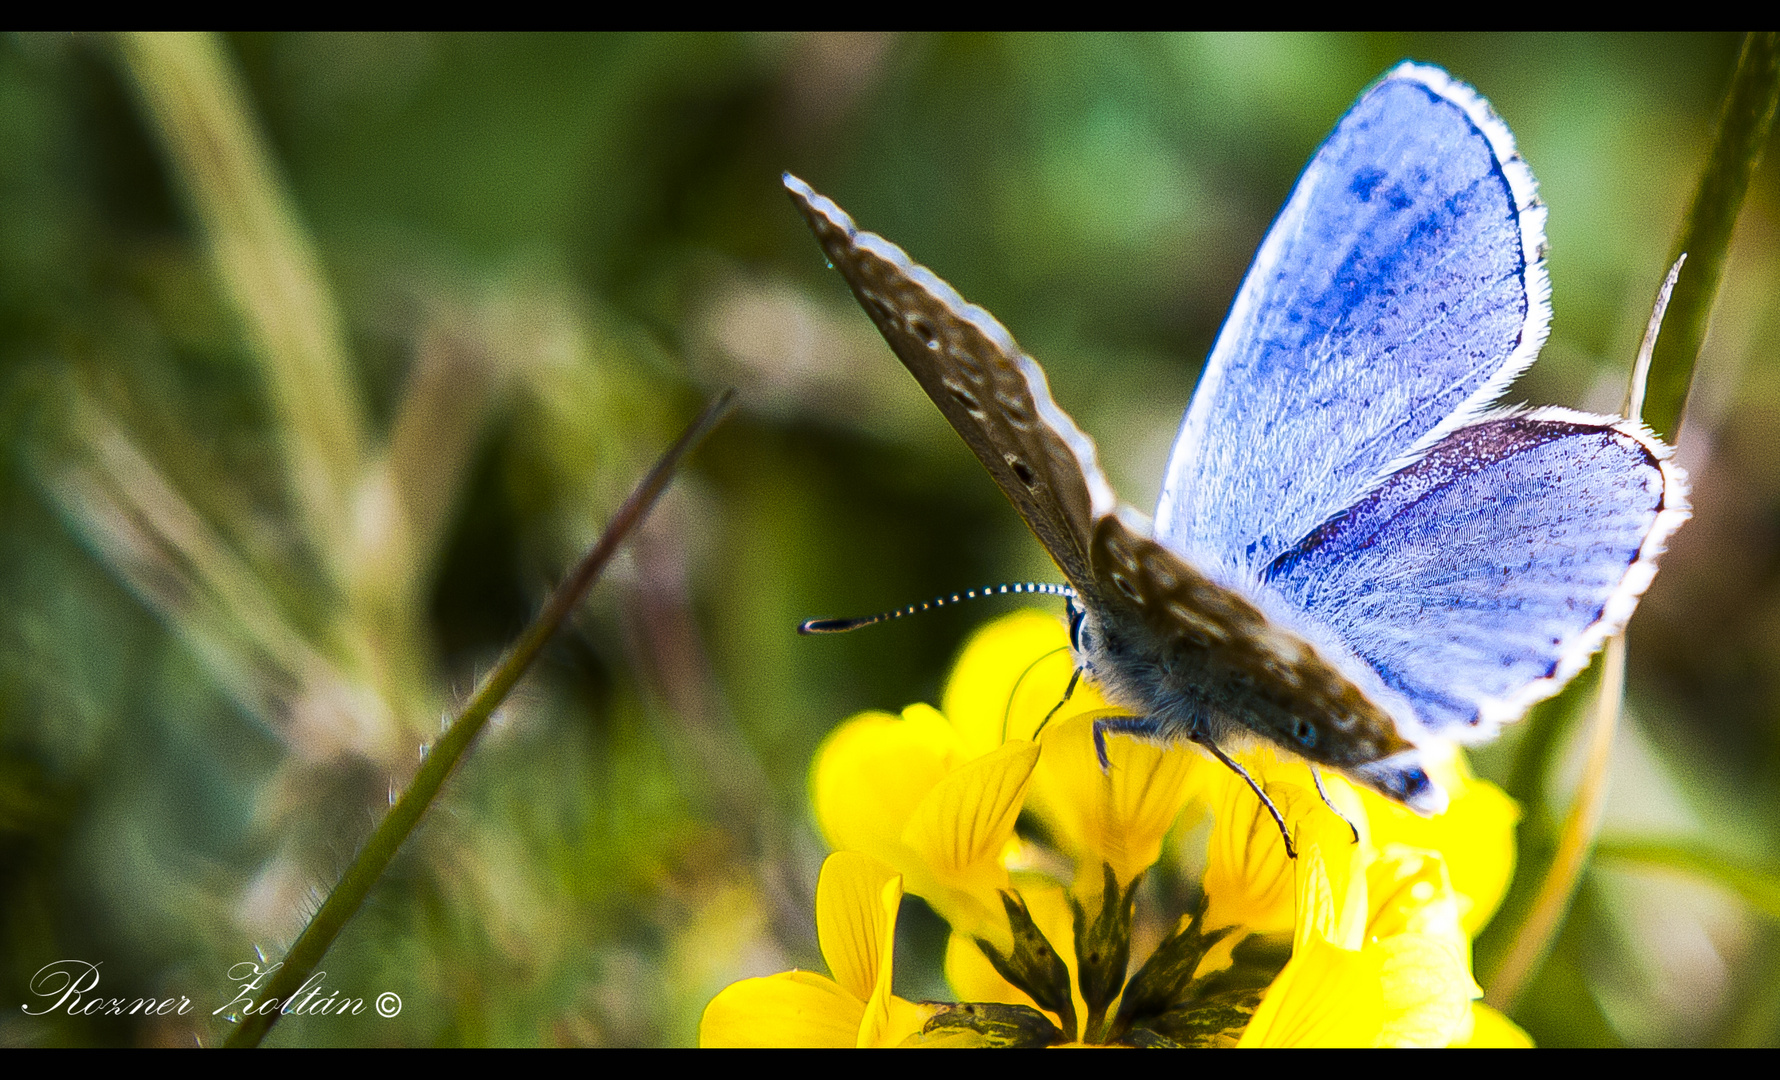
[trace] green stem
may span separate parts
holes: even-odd
[[[1582,779],[1559,836],[1556,854],[1509,952],[1491,980],[1485,1001],[1502,1012],[1512,1009],[1531,976],[1536,973],[1568,911],[1590,853],[1603,809],[1612,742],[1621,712],[1625,671],[1625,638],[1616,634],[1607,644],[1602,665],[1599,696],[1590,733],[1590,745]]]
[[[1718,122],[1717,132],[1683,228],[1667,260],[1671,266],[1682,253],[1688,256],[1687,268],[1678,281],[1662,335],[1653,360],[1643,418],[1656,433],[1672,443],[1676,438],[1695,365],[1727,260],[1734,227],[1772,127],[1780,94],[1780,32],[1747,33]]]
[[[685,458],[725,416],[733,400],[733,392],[726,391],[708,406],[632,492],[605,529],[501,662],[484,677],[468,703],[427,755],[408,790],[395,803],[289,951],[266,988],[260,1010],[246,1015],[224,1044],[230,1047],[257,1047],[282,1014],[277,1006],[302,986],[404,843],[470,745],[568,614],[577,605],[623,541],[637,528]]]
[[[1723,274],[1734,226],[1772,125],[1780,92],[1780,33],[1747,34],[1719,116],[1716,132],[1687,216],[1669,260],[1672,267],[1682,254],[1687,259],[1670,295],[1660,337],[1650,341],[1651,358],[1643,383],[1645,394],[1641,408],[1634,404],[1627,410],[1672,443],[1677,432],[1709,315]],[[1556,836],[1546,822],[1545,788],[1566,743],[1562,736],[1574,712],[1566,704],[1582,694],[1592,675],[1577,680],[1560,698],[1533,712],[1510,787],[1525,809],[1520,831],[1522,864],[1503,909],[1477,944],[1477,970],[1488,973],[1489,1001],[1510,1003],[1534,977],[1560,926],[1582,868],[1576,860],[1578,829],[1596,812],[1578,800]]]

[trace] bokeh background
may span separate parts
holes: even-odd
[[[823,734],[854,711],[934,700],[955,648],[1002,600],[827,640],[794,636],[800,618],[877,611],[974,584],[1057,575],[1009,507],[879,339],[779,189],[792,169],[996,313],[1041,362],[1128,501],[1147,507],[1199,368],[1255,248],[1309,155],[1356,94],[1400,58],[1437,62],[1487,95],[1512,128],[1550,206],[1553,336],[1511,399],[1613,411],[1704,154],[1739,39],[1719,36],[246,36],[219,38],[211,105],[155,90],[157,51],[100,37],[11,35],[0,49],[0,1045],[214,1043],[233,965],[286,945],[458,702],[677,429],[719,387],[736,386],[741,404],[501,714],[324,964],[328,988],[403,997],[399,1018],[287,1018],[272,1044],[689,1045],[712,993],[739,977],[819,964],[811,901],[823,847],[807,816],[806,765]],[[1514,1014],[1544,1044],[1775,1044],[1780,1030],[1780,443],[1780,158],[1770,151],[1741,221],[1680,442],[1696,505],[1632,628],[1628,713],[1615,754],[1604,835],[1692,844],[1728,857],[1742,877],[1597,859],[1553,952]],[[188,1018],[25,1017],[32,973],[67,957],[102,963],[105,993],[192,997]],[[1564,806],[1577,755],[1560,729],[1553,768],[1529,767],[1525,726],[1476,756],[1484,774],[1525,787],[1535,832]],[[898,994],[942,998],[943,925],[911,897],[898,936]],[[180,114],[239,100],[238,145],[179,153]]]

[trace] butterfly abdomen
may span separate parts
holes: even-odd
[[[1092,573],[1101,592],[1098,620],[1085,628],[1082,659],[1109,699],[1145,719],[1143,732],[1162,739],[1213,742],[1238,729],[1267,738],[1314,761],[1347,769],[1412,749],[1391,716],[1311,644],[1269,618],[1251,600],[1213,580],[1111,514],[1097,521],[1090,553]]]

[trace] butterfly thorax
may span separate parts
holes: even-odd
[[[1097,521],[1091,555],[1095,581],[1071,614],[1077,660],[1107,698],[1143,721],[1122,728],[1162,740],[1224,745],[1247,734],[1290,749],[1313,762],[1334,767],[1398,800],[1414,803],[1425,780],[1418,767],[1394,764],[1415,753],[1389,714],[1308,641],[1267,616],[1246,596],[1213,580],[1113,515]]]

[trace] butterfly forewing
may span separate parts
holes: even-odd
[[[1098,467],[1093,444],[1052,401],[1042,369],[1022,352],[1006,329],[983,309],[966,303],[956,291],[883,238],[857,230],[848,214],[789,174],[784,183],[829,257],[895,352],[1004,491],[1072,583],[1084,593],[1096,592],[1087,554],[1093,519],[1112,510],[1112,495]]]
[[[1544,209],[1506,128],[1480,98],[1435,69],[1404,65],[1362,96],[1319,150],[1263,243],[1209,359],[1166,471],[1155,534],[1171,547],[1238,580],[1250,580],[1272,560],[1437,438],[1485,408],[1535,356],[1548,324],[1547,281],[1542,262]]]

